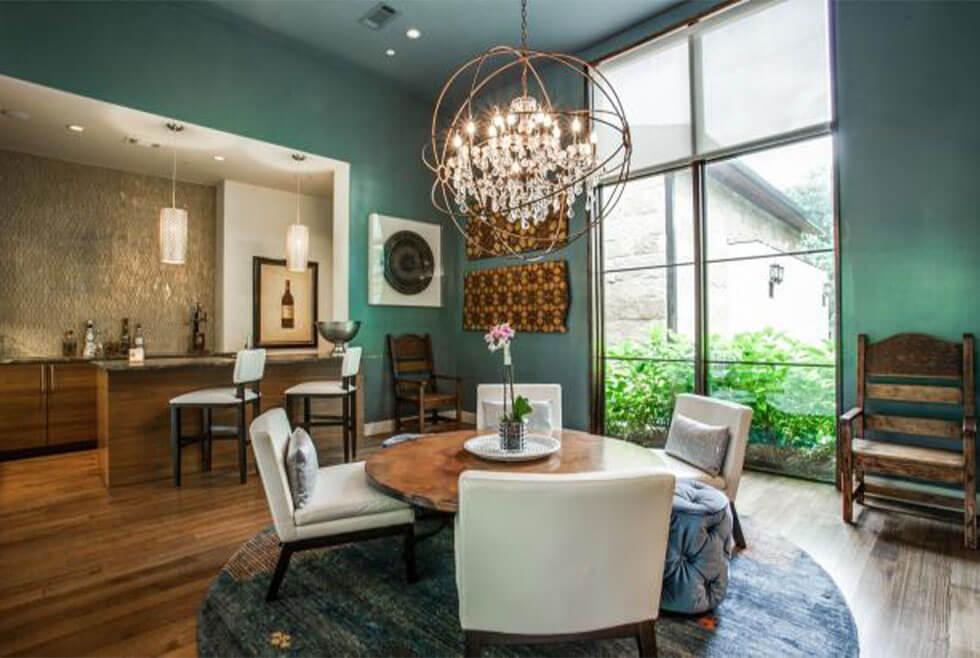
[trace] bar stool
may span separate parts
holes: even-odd
[[[294,401],[303,400],[303,422],[298,424],[304,427],[309,434],[312,427],[323,426],[341,426],[344,451],[344,461],[348,462],[356,458],[356,389],[355,382],[359,369],[362,347],[348,347],[343,356],[340,380],[332,380],[310,381],[298,384],[285,391],[287,415],[291,415]],[[311,401],[318,398],[323,399],[341,399],[341,416],[332,415],[313,414],[311,410]]]
[[[249,442],[246,426],[246,408],[251,404],[254,418],[260,413],[260,398],[259,385],[264,373],[266,354],[264,349],[240,350],[236,356],[232,387],[202,389],[183,394],[170,400],[171,445],[174,486],[181,487],[181,451],[184,446],[200,443],[203,471],[211,471],[212,439],[236,439],[238,443],[238,458],[241,484],[247,483],[247,456],[246,447]],[[201,409],[201,435],[185,436],[181,433],[181,409]],[[212,414],[214,409],[234,408],[236,412],[236,427],[212,425]]]

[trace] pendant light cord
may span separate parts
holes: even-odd
[[[528,50],[528,21],[527,6],[528,0],[521,0],[521,52],[524,58],[524,64],[522,68],[522,76],[521,80],[522,88],[522,95],[527,97],[527,86],[528,64],[527,56]]]
[[[176,136],[177,132],[176,128],[171,128],[172,132],[173,161],[172,172],[172,208],[176,209],[176,182],[177,160],[177,153]]]
[[[296,180],[296,187],[297,191],[296,196],[296,225],[300,224],[300,175],[297,171]]]

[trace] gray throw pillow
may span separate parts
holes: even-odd
[[[287,444],[286,461],[286,468],[295,509],[302,508],[312,498],[315,487],[319,468],[316,447],[308,433],[302,428],[296,428],[292,433]]]
[[[672,420],[665,448],[667,454],[692,465],[714,476],[719,475],[723,466],[730,438],[728,427],[708,425],[675,413]]]

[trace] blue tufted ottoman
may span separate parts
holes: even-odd
[[[661,609],[674,612],[695,614],[714,609],[723,599],[727,590],[730,557],[733,547],[732,531],[733,523],[728,500],[724,493],[706,484],[692,480],[678,480],[675,486],[661,602]]]

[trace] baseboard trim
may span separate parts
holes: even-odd
[[[369,436],[380,434],[391,433],[395,431],[395,421],[391,418],[365,423],[364,428],[364,435]],[[463,410],[460,415],[461,422],[475,424],[476,417],[475,412]],[[439,414],[445,418],[456,419],[456,414],[455,410],[449,410]]]

